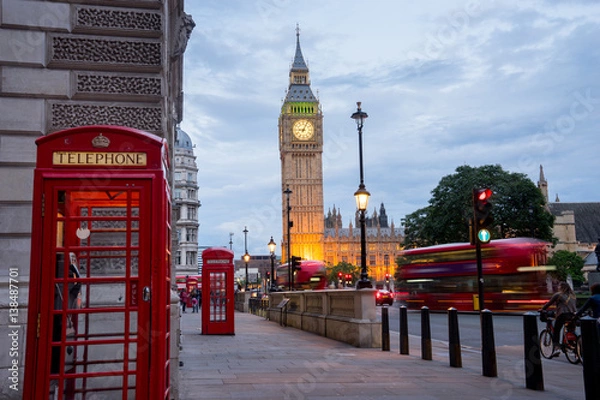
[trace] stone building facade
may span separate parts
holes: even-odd
[[[190,16],[184,13],[184,0],[2,0],[0,4],[0,140],[0,251],[0,273],[8,277],[8,269],[18,271],[18,296],[19,376],[23,377],[23,364],[26,330],[30,251],[33,172],[36,162],[35,140],[39,137],[62,129],[87,125],[119,125],[139,129],[166,138],[170,149],[174,142],[175,128],[182,118],[182,89],[183,55],[194,24]],[[10,361],[7,352],[0,354],[0,380],[7,382]],[[19,392],[10,391],[7,385],[0,385],[0,398],[20,398]],[[0,329],[2,348],[7,348],[7,326],[3,323]],[[4,300],[8,298],[8,284],[5,278],[0,285],[0,294]],[[0,315],[1,321],[8,321],[6,301],[1,304]]]
[[[174,180],[173,203],[173,215],[177,240],[172,249],[174,256],[174,264],[176,275],[182,276],[187,275],[195,275],[199,274],[198,253],[198,229],[199,225],[198,212],[200,205],[198,194],[198,170],[192,142],[188,134],[177,127],[174,149]]]
[[[394,276],[396,265],[395,260],[402,248],[403,237],[401,228],[396,228],[393,222],[389,223],[383,202],[378,213],[376,209],[366,219],[367,266],[370,278],[379,283],[384,283],[386,273]],[[325,261],[327,265],[336,265],[342,262],[346,262],[355,265],[360,265],[361,259],[359,212],[356,210],[354,223],[349,223],[345,229],[342,224],[342,216],[340,210],[334,207],[325,217],[325,236],[324,247]]]
[[[558,193],[553,202],[549,202],[548,189],[548,182],[545,177],[544,171],[542,166],[540,166],[540,174],[538,182],[538,186],[547,201],[547,206],[550,212],[556,217],[553,229],[553,234],[558,240],[557,244],[551,251],[565,250],[578,253],[585,261],[585,270],[595,270],[597,261],[594,251],[600,240],[600,202],[594,202],[568,203],[561,202]]]

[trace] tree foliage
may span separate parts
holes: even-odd
[[[551,276],[560,281],[566,281],[568,276],[570,275],[574,283],[578,283],[580,284],[584,282],[583,269],[584,265],[584,261],[577,253],[564,250],[559,250],[548,260],[548,264],[556,267],[555,271],[550,272]]]
[[[540,190],[524,174],[505,172],[500,165],[486,165],[481,167],[459,166],[454,174],[443,177],[436,188],[432,190],[432,197],[429,201],[429,205],[406,216],[403,222],[405,230],[405,246],[410,247],[417,247],[456,242],[469,242],[469,220],[472,216],[472,189],[490,188],[493,192],[490,202],[494,205],[491,212],[494,220],[490,230],[493,239],[517,237],[533,237],[552,242],[552,229],[555,217],[545,208],[546,202]]]
[[[345,262],[341,262],[334,266],[330,266],[326,267],[327,272],[327,276],[328,282],[336,282],[337,284],[338,278],[338,273],[342,272],[343,275],[350,274],[353,276],[353,281],[360,276],[360,268],[349,263]]]

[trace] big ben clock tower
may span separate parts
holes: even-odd
[[[287,262],[292,254],[303,259],[324,260],[324,220],[322,159],[323,147],[323,117],[319,102],[311,90],[309,70],[301,52],[299,37],[299,28],[296,27],[296,47],[295,56],[289,74],[289,85],[279,118],[279,143],[282,183],[282,206],[283,234],[282,261]],[[292,226],[288,229],[288,213]]]

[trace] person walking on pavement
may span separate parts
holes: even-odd
[[[579,310],[577,311],[576,316],[579,317],[590,307],[592,311],[592,317],[596,319],[598,324],[600,324],[600,283],[596,283],[591,286],[591,295]]]
[[[191,297],[192,311],[192,313],[198,313],[199,311],[199,296],[197,288],[192,291]]]
[[[185,289],[182,289],[180,293],[180,301],[182,312],[185,313],[189,295]]]
[[[553,357],[560,355],[560,341],[562,328],[566,321],[572,318],[577,311],[576,304],[576,296],[569,284],[563,281],[559,285],[559,291],[554,294],[551,298],[542,308],[542,310],[546,310],[550,306],[555,305],[556,309],[556,316],[553,334],[553,346],[554,348]]]

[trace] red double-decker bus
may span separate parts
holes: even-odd
[[[300,269],[294,272],[294,276],[293,281],[295,290],[321,290],[327,288],[327,279],[325,265],[323,261],[303,260],[300,263]],[[277,286],[284,290],[288,290],[290,286],[288,268],[288,263],[277,266],[276,277]]]
[[[478,310],[478,288],[477,265],[475,246],[465,243],[454,243],[406,250],[402,251],[399,256],[399,267],[396,274],[396,301],[412,309],[419,309],[425,305],[432,310],[446,310],[451,307],[461,310]],[[525,238],[495,240],[482,245],[482,261],[484,285],[484,307],[490,310],[523,311],[540,308],[550,297],[547,281],[547,272],[549,268],[546,264],[548,243],[540,240]]]

